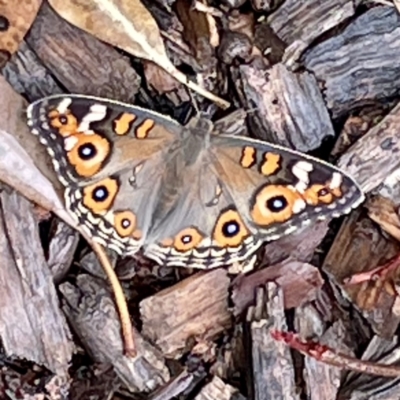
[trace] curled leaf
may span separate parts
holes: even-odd
[[[41,4],[43,0],[9,0],[5,1],[0,1],[0,68],[4,66],[12,54],[16,52],[20,44],[35,18]]]
[[[62,0],[49,0],[50,4],[58,14],[72,24],[90,33],[100,39],[114,46],[118,47],[135,56],[154,62],[186,86],[218,104],[221,108],[228,108],[230,103],[216,96],[187,78],[187,76],[177,69],[168,58],[158,26],[156,22],[150,13],[139,0],[72,0],[68,1]]]

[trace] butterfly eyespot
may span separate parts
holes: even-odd
[[[67,156],[70,163],[75,169],[77,174],[84,177],[90,177],[97,173],[101,168],[103,163],[110,153],[110,144],[108,140],[97,134],[86,135],[82,133],[73,136],[75,140],[71,149],[67,152]]]
[[[323,197],[329,194],[329,190],[325,188],[320,189],[317,193],[318,197]]]
[[[95,188],[92,193],[92,199],[97,202],[101,202],[106,200],[109,195],[109,193],[107,187],[103,185],[102,185]]]
[[[331,204],[334,200],[334,196],[331,190],[325,185],[319,184],[315,184],[310,187],[304,192],[303,196],[307,203],[315,206],[321,203],[326,204]]]
[[[67,125],[68,123],[68,117],[65,115],[60,115],[58,118],[59,122],[63,125]]]
[[[119,185],[116,179],[112,178],[107,178],[97,183],[87,186],[83,190],[83,204],[94,213],[99,214],[110,209],[117,193],[118,193]]]
[[[87,143],[78,147],[78,153],[81,159],[86,161],[92,158],[97,155],[97,150],[93,143]]]
[[[203,236],[197,229],[193,228],[187,228],[178,233],[175,237],[173,243],[174,248],[179,251],[188,251],[198,246],[199,243],[203,240]]]
[[[135,230],[136,226],[136,218],[135,214],[130,211],[122,211],[117,213],[116,212],[114,219],[114,225],[117,232],[121,237],[126,237],[132,235]]]
[[[215,227],[213,231],[213,238],[216,243],[221,247],[235,247],[239,246],[246,237],[249,236],[249,232],[247,228],[243,222],[238,212],[232,209],[227,209],[221,213],[217,220]]]
[[[255,224],[263,226],[267,226],[274,223],[281,223],[290,219],[294,214],[298,213],[305,208],[306,204],[300,194],[283,185],[267,185],[258,190],[253,198],[251,207],[250,214]]]
[[[288,202],[286,198],[284,196],[280,195],[271,198],[266,201],[266,207],[272,212],[273,212],[277,213],[282,211],[288,206]]]
[[[57,129],[59,133],[63,136],[69,136],[77,131],[78,127],[78,122],[76,117],[68,110],[64,113],[60,113],[58,110],[53,110],[49,112],[48,116],[50,120],[49,122],[50,126]]]

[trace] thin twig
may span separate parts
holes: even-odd
[[[135,357],[137,353],[133,333],[133,329],[126,300],[122,288],[113,268],[112,267],[108,257],[102,246],[93,240],[89,240],[90,244],[105,272],[109,280],[115,296],[116,303],[120,318],[125,354],[131,357]]]
[[[355,371],[360,373],[364,373],[386,377],[400,377],[400,366],[394,365],[379,364],[379,363],[357,359],[335,351],[329,347],[309,341],[302,341],[297,334],[291,332],[275,331],[271,333],[274,339],[285,342],[286,344],[302,353],[326,364],[345,369]]]

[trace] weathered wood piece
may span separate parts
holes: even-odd
[[[354,177],[365,192],[369,192],[375,189],[396,171],[400,169],[400,159],[398,155],[400,150],[400,105],[397,105],[386,117],[353,145],[339,160],[338,165]]]
[[[398,211],[398,204],[395,204],[392,200],[378,195],[371,199],[366,203],[366,207],[368,210],[368,214],[371,219],[376,223],[386,232],[398,241],[400,241],[400,219]],[[395,200],[399,201],[398,196]]]
[[[123,56],[112,47],[100,41],[93,36],[88,34],[69,24],[55,13],[48,4],[44,3],[41,8],[35,21],[26,39],[28,44],[57,79],[71,92],[95,95],[133,103],[140,84],[140,79],[129,63],[128,58]]]
[[[195,398],[195,400],[245,400],[245,397],[241,395],[237,389],[230,385],[225,383],[218,377],[214,376],[212,380],[202,388],[199,394]]]
[[[231,315],[228,310],[228,290],[230,281],[225,270],[217,269],[207,272],[200,272],[184,280],[173,286],[143,300],[140,305],[141,318],[143,322],[142,334],[158,346],[167,357],[179,357],[187,348],[187,341],[191,338],[213,339],[225,329],[231,326]]]
[[[305,53],[302,60],[306,68],[314,73],[318,80],[324,83],[326,103],[334,118],[344,115],[361,106],[380,100],[384,100],[397,95],[400,87],[399,61],[394,55],[400,52],[400,15],[394,7],[374,7],[357,18],[346,27],[342,33],[320,43]]]
[[[55,282],[59,283],[68,271],[73,261],[79,240],[79,236],[78,232],[62,221],[58,221],[57,224],[55,233],[50,242],[49,251],[48,264]]]
[[[367,374],[362,374],[350,371],[345,376],[339,389],[337,396],[338,399],[347,399],[352,400],[365,399],[372,400],[395,399],[400,398],[400,378],[390,379],[374,376]],[[398,345],[398,338],[397,335],[388,340],[383,339],[378,336],[374,336],[371,340],[368,346],[362,354],[361,359],[387,364],[399,365],[400,361],[400,349]]]
[[[76,287],[68,282],[61,284],[60,289],[64,297],[62,307],[70,323],[86,348],[95,361],[111,364],[118,375],[131,391],[150,392],[169,380],[169,373],[161,353],[140,337],[139,333],[135,332],[135,342],[137,350],[137,356],[133,358],[127,357],[123,354],[123,347],[120,324],[114,301],[111,295],[98,278],[84,274],[77,276]]]
[[[257,290],[256,305],[249,307],[247,314],[247,321],[249,328],[249,336],[252,368],[248,370],[248,385],[251,395],[250,397],[256,400],[264,400],[281,398],[288,399],[301,399],[296,392],[294,369],[289,347],[285,344],[274,339],[270,333],[274,330],[281,330],[286,331],[287,327],[285,318],[283,294],[280,288],[274,283],[270,282],[265,287],[261,287]]]
[[[282,5],[267,18],[268,23],[279,38],[285,42],[288,47],[285,52],[285,59],[290,54],[295,54],[296,59],[313,41],[324,33],[337,26],[349,18],[354,15],[357,1],[349,0],[335,0],[329,1],[311,0],[300,2],[296,0],[285,0]]]
[[[0,252],[1,256],[0,281],[1,291],[0,314],[0,334],[5,351],[7,355],[26,359],[45,366],[53,372],[62,376],[67,376],[69,365],[74,347],[72,343],[69,329],[59,307],[58,300],[51,274],[44,257],[40,240],[37,229],[37,222],[34,217],[31,203],[19,195],[6,188],[0,194],[2,211],[0,215]]]
[[[1,71],[2,74],[14,89],[17,92],[21,94],[27,94],[31,102],[47,95],[64,93],[63,91],[58,83],[25,41],[23,41],[20,45],[18,50]]]
[[[251,64],[239,66],[244,94],[248,109],[254,111],[248,115],[253,134],[258,138],[289,147],[300,151],[307,152],[320,146],[324,138],[334,136],[334,130],[326,107],[315,77],[308,72],[296,73],[291,72],[282,64],[277,64],[268,69],[256,65],[255,61]]]
[[[232,291],[232,300],[234,303],[234,315],[240,315],[249,306],[254,304],[256,290],[258,286],[263,286],[269,281],[275,281],[280,287],[283,292],[285,308],[291,308],[300,306],[304,303],[315,299],[318,291],[323,284],[323,280],[317,268],[309,264],[301,262],[292,259],[288,259],[283,262],[273,265],[244,277],[240,277],[234,284]]]
[[[385,263],[400,251],[400,246],[396,241],[384,238],[380,233],[378,227],[367,218],[360,216],[360,212],[354,212],[342,225],[324,261],[322,268],[328,273],[331,278],[337,282],[352,300],[362,310],[363,314],[376,332],[385,337],[391,337],[396,329],[400,320],[392,311],[394,299],[393,293],[384,287],[374,286],[376,282],[366,282],[362,284],[343,286],[343,280],[357,273],[369,271]]]
[[[304,376],[306,384],[307,398],[311,400],[329,399],[333,399],[337,398],[337,392],[340,386],[340,379],[342,375],[341,369],[331,365],[321,362],[313,357],[304,356]],[[337,321],[322,334],[316,331],[307,333],[300,330],[299,332],[302,337],[318,337],[318,343],[329,346],[339,352],[349,355],[354,356],[354,354],[344,343],[349,336],[340,321]],[[297,318],[308,317],[302,313],[296,316]]]
[[[335,0],[327,2],[322,2],[319,0],[312,0],[301,2],[294,0],[286,0],[278,9],[268,16],[267,21],[276,34],[288,45],[298,40],[302,41],[309,44],[315,39],[323,33],[336,26],[354,14],[355,8],[354,0]]]

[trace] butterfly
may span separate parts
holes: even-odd
[[[65,188],[64,195],[66,208],[87,233],[97,242],[124,256],[133,255],[142,247],[145,255],[161,265],[209,269],[221,266],[228,266],[248,260],[265,241],[272,241],[319,220],[339,216],[349,212],[363,201],[364,195],[355,181],[336,167],[312,157],[263,141],[216,132],[208,119],[194,118],[185,126],[166,116],[138,107],[111,100],[81,95],[54,95],[34,102],[27,108],[28,124],[33,134],[37,135],[51,157],[57,176]]]

